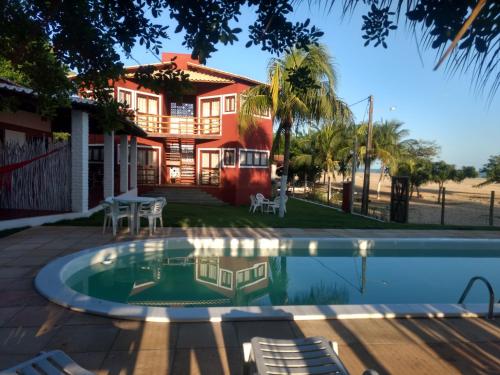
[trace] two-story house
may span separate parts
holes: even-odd
[[[269,112],[257,117],[257,126],[242,131],[239,126],[238,115],[244,91],[251,87],[261,83],[253,79],[208,67],[191,58],[190,54],[162,53],[162,63],[153,64],[158,70],[163,65],[170,64],[174,55],[178,69],[189,75],[189,80],[194,90],[192,95],[185,95],[180,99],[169,96],[167,92],[155,93],[138,85],[133,78],[137,66],[126,67],[125,79],[115,84],[114,94],[118,101],[126,102],[135,113],[135,122],[147,132],[148,138],[138,138],[138,179],[139,189],[143,191],[158,185],[168,185],[183,188],[199,188],[226,202],[233,204],[248,204],[250,194],[261,193],[268,195],[271,189],[271,179],[269,157],[272,141],[272,120]],[[91,142],[90,163],[99,163],[101,143],[94,138]]]

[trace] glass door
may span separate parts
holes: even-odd
[[[201,114],[199,134],[220,134],[220,98],[211,98],[209,99],[201,99]]]
[[[220,177],[220,154],[218,150],[201,150],[200,153],[201,160],[200,175],[200,183],[203,185],[219,185]]]

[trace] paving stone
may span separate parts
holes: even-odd
[[[1,307],[0,310],[0,326],[4,326],[8,320],[9,320],[17,313],[23,308],[21,307]]]
[[[117,320],[108,317],[72,311],[70,311],[70,317],[65,323],[65,325],[109,325],[114,326]]]
[[[16,366],[16,365],[32,358],[32,354],[10,354],[0,353],[0,371]]]
[[[221,348],[199,348],[195,349],[177,349],[174,356],[174,362],[172,374],[185,375],[183,374],[200,375],[208,374],[213,375],[226,374],[237,375],[242,374],[243,362],[241,351],[235,348],[224,350]]]
[[[178,333],[177,348],[203,348],[228,347],[238,347],[239,345],[233,323],[227,322],[222,323],[192,323],[179,325]]]
[[[6,267],[4,266],[0,268],[0,278],[20,278],[27,275],[32,269],[32,267]]]
[[[31,290],[6,290],[0,291],[0,307],[25,306],[42,306],[48,304],[49,302],[34,290],[30,289]]]
[[[74,361],[87,370],[92,372],[97,373],[101,367],[103,362],[107,355],[107,352],[86,352],[84,353],[71,353],[70,356]]]
[[[124,351],[110,351],[102,363],[100,370],[96,373],[99,375],[141,375],[164,374],[170,374],[172,369],[172,353],[167,350],[143,350],[134,352]]]
[[[26,306],[4,325],[6,326],[37,327],[43,326],[48,327],[56,327],[62,325],[69,317],[68,310],[55,304],[49,304],[44,306]]]
[[[124,351],[151,350],[160,349],[165,350],[174,347],[177,337],[177,325],[173,324],[136,322],[130,322],[130,324],[120,324],[120,330],[111,350],[114,351]]]
[[[279,339],[292,339],[297,337],[289,322],[287,321],[250,321],[246,322],[234,322],[236,329],[238,340],[238,347],[241,347],[242,343],[250,341],[252,337],[258,336],[263,337]]]
[[[57,330],[57,332],[49,343],[48,346],[52,349],[60,349],[68,353],[72,352],[109,351],[118,333],[118,328],[110,326],[90,325],[80,326],[64,326]]]
[[[45,331],[32,327],[14,327],[10,328],[0,328],[0,353],[5,354],[28,354],[35,355],[44,349],[55,333],[56,330],[51,330]]]

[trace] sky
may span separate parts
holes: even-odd
[[[326,45],[333,58],[339,79],[337,88],[339,96],[350,105],[370,96],[374,96],[374,121],[395,119],[404,123],[404,128],[408,129],[412,138],[436,141],[441,147],[440,159],[458,166],[470,165],[480,168],[491,155],[500,154],[500,92],[491,100],[470,89],[472,74],[450,75],[442,67],[437,71],[432,71],[437,58],[434,50],[421,50],[422,61],[419,56],[414,36],[402,24],[389,36],[387,49],[362,46],[361,17],[364,9],[348,18],[342,19],[338,7],[328,14],[317,5],[296,7],[291,20],[295,21],[308,19],[325,33],[320,42]],[[251,10],[245,10],[238,25],[243,31],[234,45],[217,45],[218,51],[206,62],[209,66],[265,81],[267,64],[272,55],[256,46],[244,48],[248,38],[246,30],[256,17]],[[175,25],[165,16],[159,21],[170,26],[170,38],[164,42],[163,52],[190,52],[182,45],[183,33],[174,34]],[[157,58],[138,45],[132,52],[133,58],[142,64],[158,62]],[[366,119],[366,101],[351,107],[357,121]],[[125,63],[135,65],[136,61],[122,57]]]

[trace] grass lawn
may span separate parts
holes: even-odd
[[[24,227],[20,228],[9,229],[1,231],[0,232],[0,238],[3,238],[9,236],[13,234],[21,231],[25,229],[27,229],[27,227]]]
[[[248,207],[220,206],[206,206],[175,203],[167,204],[164,214],[164,225],[175,227],[248,227],[261,228],[265,227],[286,228],[344,228],[399,229],[473,229],[500,230],[499,227],[450,226],[384,223],[348,214],[331,209],[292,199],[287,204],[288,212],[283,220],[276,215],[258,213],[252,214],[248,212]],[[101,226],[103,222],[103,213],[99,212],[88,218],[64,221],[47,225]]]

